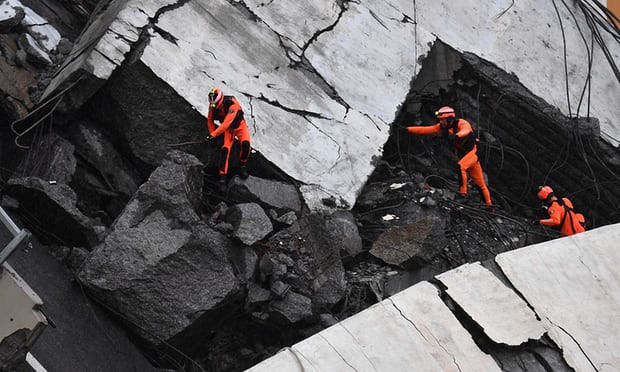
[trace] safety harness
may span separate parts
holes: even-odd
[[[573,234],[576,234],[575,227],[573,220],[573,214],[577,214],[577,212],[575,212],[573,208],[568,207],[562,198],[555,201],[559,204],[564,207],[565,212],[561,221],[560,225],[560,229],[562,229],[566,220],[567,214],[569,219],[570,223],[570,226]],[[585,225],[583,221],[578,221],[578,222],[585,230]]]
[[[453,144],[455,151],[456,156],[460,159],[473,149],[477,142],[478,141],[476,136],[475,131],[472,126],[472,131],[466,136],[455,140]],[[448,136],[448,130],[452,129],[455,134],[458,132],[458,124],[461,119],[455,118],[452,125],[448,127],[442,129],[442,134],[446,139]]]
[[[221,109],[215,110],[213,118],[220,121],[220,122],[224,120],[231,106],[235,103],[232,96],[224,96],[222,105]],[[243,110],[239,109],[236,114],[234,119],[228,129],[232,132],[233,131],[238,128],[240,124],[244,118]]]

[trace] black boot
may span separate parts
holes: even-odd
[[[243,165],[240,167],[239,174],[240,178],[245,180],[246,179],[250,176],[249,175],[247,171],[247,169],[245,165]]]
[[[460,203],[466,203],[469,201],[468,194],[456,193],[453,199],[455,202]]]

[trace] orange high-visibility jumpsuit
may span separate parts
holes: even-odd
[[[221,155],[219,163],[219,175],[227,175],[230,153],[235,137],[239,140],[241,149],[239,158],[242,166],[246,164],[248,160],[250,152],[250,135],[248,126],[244,119],[242,108],[236,98],[232,96],[224,96],[223,101],[218,107],[214,108],[210,107],[207,119],[207,127],[211,137],[216,138],[224,133],[224,140],[221,149]],[[215,119],[220,122],[219,128],[215,129]]]
[[[492,205],[490,194],[485,182],[482,169],[477,154],[477,150],[476,139],[471,124],[464,119],[455,119],[455,123],[446,129],[442,129],[440,123],[429,126],[423,126],[407,127],[408,132],[417,135],[425,135],[439,133],[443,131],[445,135],[455,134],[454,144],[458,158],[459,174],[459,182],[460,180],[459,193],[464,195],[467,194],[467,173],[471,176],[475,184],[479,187],[484,200],[487,205]]]
[[[568,236],[585,231],[585,219],[582,214],[574,212],[572,202],[567,198],[562,198],[562,204],[557,200],[552,201],[547,210],[549,217],[548,219],[540,219],[539,224],[547,226],[560,226],[560,230],[561,236]]]

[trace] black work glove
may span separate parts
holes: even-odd
[[[456,134],[452,133],[449,133],[447,137],[450,141],[453,141],[457,139],[457,138]]]
[[[537,226],[540,225],[540,220],[538,219],[533,219],[532,221],[531,219],[531,223],[533,226]]]
[[[214,138],[209,135],[207,135],[205,136],[203,141],[206,142],[210,141],[210,140]]]

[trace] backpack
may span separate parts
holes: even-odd
[[[563,200],[562,204],[565,211],[564,215],[560,224],[560,228],[563,228],[567,215],[569,218],[570,226],[573,234],[576,234],[574,221],[576,221],[586,232],[587,228],[586,230],[585,216],[582,214],[574,211],[574,209],[567,206],[567,205]]]

